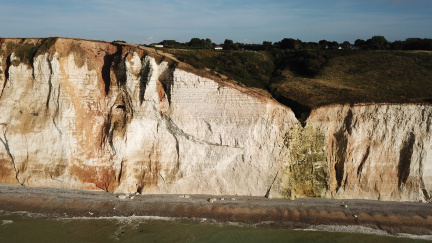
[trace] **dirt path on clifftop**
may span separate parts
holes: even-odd
[[[0,184],[0,213],[24,211],[32,213],[40,213],[50,217],[84,217],[129,216],[156,216],[182,218],[198,218],[223,222],[237,222],[251,224],[267,223],[275,227],[328,230],[335,231],[346,231],[370,233],[406,234],[421,235],[425,238],[432,240],[432,204],[412,202],[388,202],[368,200],[339,200],[315,198],[305,198],[293,200],[281,199],[267,199],[263,197],[195,195],[129,195],[122,200],[120,196],[106,192],[96,191],[66,190],[47,188],[35,188],[13,185]]]

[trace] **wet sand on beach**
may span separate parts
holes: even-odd
[[[408,234],[422,236],[432,240],[432,204],[417,202],[394,202],[370,200],[307,198],[301,198],[293,200],[283,199],[269,199],[262,197],[225,195],[226,196],[202,195],[157,195],[151,194],[129,195],[122,199],[123,194],[117,195],[108,192],[27,187],[18,185],[12,185],[0,184],[0,213],[25,211],[31,213],[42,214],[48,217],[94,217],[133,216],[153,216],[177,218],[213,220],[217,222],[235,222],[249,224],[257,224],[264,223],[276,227],[295,229],[315,229],[333,231],[345,231],[365,233],[383,232],[392,235]]]

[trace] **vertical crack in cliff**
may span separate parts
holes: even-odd
[[[353,114],[351,109],[349,109],[346,116],[345,117],[344,122],[345,130],[349,133],[347,134],[351,135],[351,129],[352,131],[351,127],[352,127]]]
[[[167,97],[167,99],[170,106],[171,104],[171,96],[173,83],[174,77],[174,71],[176,67],[176,64],[173,64],[168,67],[168,68],[164,70],[162,74],[160,75],[159,80],[162,86]]]
[[[278,95],[277,93],[273,92],[273,94],[276,100],[284,105],[290,107],[298,121],[301,123],[302,127],[306,127],[306,122],[311,112],[311,108],[310,107],[292,99],[286,97],[282,95]]]
[[[422,158],[421,160],[420,158],[419,163],[418,173],[420,180],[420,189],[423,194],[423,197],[426,202],[432,202],[432,196],[428,191],[425,183],[424,176],[425,176],[424,171],[424,166]],[[426,158],[427,158],[427,149],[424,148],[424,144],[422,150],[421,154],[422,153],[421,157]],[[424,117],[424,110],[422,113],[422,117]],[[427,121],[427,125],[429,125],[428,123]],[[426,163],[428,162],[426,159]]]
[[[147,59],[143,64],[142,68],[140,72],[139,91],[139,100],[140,104],[142,104],[144,100],[144,97],[147,84],[149,80],[149,76],[150,76],[152,72],[149,59],[148,61]]]
[[[104,56],[104,61],[101,72],[102,79],[104,82],[105,88],[105,92],[106,96],[108,94],[110,90],[111,80],[111,71],[113,66],[117,67],[116,61],[118,61],[118,57],[116,60],[116,57],[121,56],[123,48],[122,45],[115,45],[117,48],[116,52],[112,54]]]
[[[9,81],[9,70],[11,65],[11,61],[10,54],[6,59],[6,66],[4,74],[5,76],[5,80],[1,91],[0,96],[1,97],[6,86],[8,81]]]
[[[336,147],[336,159],[334,167],[337,185],[336,191],[337,191],[343,186],[344,169],[346,161],[346,151],[347,147],[348,139],[344,134],[344,131],[340,130],[342,131],[340,131],[334,135],[336,141],[334,146]]]
[[[111,68],[115,76],[117,82],[117,86],[119,87],[123,87],[126,85],[127,79],[126,62],[127,54],[124,58],[120,55],[114,57],[113,64]]]
[[[102,135],[100,141],[100,146],[98,147],[105,149],[107,148],[107,142],[109,146],[109,134],[111,126],[111,116],[110,112],[107,112],[106,116],[104,116],[104,122],[101,128],[101,133]],[[112,156],[111,155],[110,160],[112,160]]]
[[[422,184],[423,188],[421,190],[423,194],[424,198],[426,202],[431,202],[432,196],[430,195],[429,194],[426,188],[424,188],[424,183],[423,181],[423,186]]]
[[[47,56],[46,59],[47,62],[49,67],[50,73],[48,80],[48,93],[46,103],[46,107],[49,108],[49,102],[51,97],[52,87],[52,80],[53,70],[52,65],[49,59],[49,56]]]
[[[363,167],[369,156],[370,150],[370,146],[368,146],[364,155],[358,168],[357,169],[357,176],[359,180],[361,179],[362,175],[362,171]]]
[[[344,180],[345,170],[346,156],[349,137],[348,137],[351,133],[351,129],[353,117],[353,114],[350,108],[345,116],[343,123],[343,127],[339,131],[334,134],[335,141],[334,146],[336,149],[335,165],[334,166],[335,174],[337,185],[336,191],[338,191],[343,185],[344,189],[348,181],[348,179],[346,176]],[[363,159],[366,161],[367,157]]]
[[[273,186],[277,178],[279,172],[278,170],[271,184],[267,190],[265,196],[265,198],[269,198],[272,186]]]
[[[118,179],[116,180],[120,183],[122,175],[124,163],[124,160],[121,160],[119,173],[117,177]]]
[[[113,143],[113,135],[114,129],[112,129],[109,131],[108,138],[108,142],[111,148],[112,152],[111,156],[115,156],[117,154],[116,149]]]
[[[112,152],[111,156],[115,156],[118,152],[115,146],[114,141],[116,137],[121,137],[125,141],[127,140],[126,136],[126,132],[127,126],[133,117],[133,109],[131,101],[131,98],[127,92],[126,87],[122,86],[119,89],[119,93],[114,104],[111,108],[104,126],[103,130],[105,135],[107,132],[109,136],[103,135],[108,141],[108,143],[111,148]]]
[[[124,99],[123,99],[125,111],[126,112],[125,117],[125,127],[131,121],[134,115],[134,111],[133,107],[132,98],[127,90],[126,85],[122,86],[122,92],[124,95]],[[117,108],[120,108],[118,105]]]
[[[411,133],[408,138],[405,142],[400,152],[400,157],[398,167],[398,188],[402,190],[402,186],[406,184],[408,178],[410,173],[410,167],[412,159],[414,143],[415,143],[415,134]]]
[[[177,130],[180,130],[175,126],[173,126],[172,121],[169,117],[163,117],[165,122],[165,127],[166,125],[167,130],[174,138],[176,142],[176,146],[177,160],[177,170],[179,170],[180,166],[180,158],[179,145],[179,141],[177,137]]]
[[[53,116],[52,120],[54,125],[58,132],[62,135],[62,132],[58,125],[56,120],[57,120],[59,116],[60,104],[60,84],[58,85],[57,96],[55,100],[55,107]]]
[[[15,163],[15,159],[10,150],[10,148],[9,143],[7,139],[6,132],[4,132],[3,135],[3,140],[0,136],[0,141],[5,147],[6,151],[8,155],[11,159],[12,164],[15,171],[15,177],[19,184],[23,185],[22,181],[21,183],[18,176],[18,171]]]

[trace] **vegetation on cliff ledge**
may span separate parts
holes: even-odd
[[[323,197],[328,189],[327,180],[328,182],[328,169],[326,159],[326,152],[324,151],[325,143],[325,136],[317,129],[312,126],[300,127],[302,126],[294,126],[285,136],[284,143],[290,152],[288,160],[283,173],[284,187],[281,193],[287,198],[293,199],[297,197]]]
[[[57,38],[55,37],[49,37],[51,38],[36,39],[27,39],[23,38],[19,41],[12,42],[7,42],[4,48],[0,48],[0,56],[4,56],[9,57],[13,53],[18,59],[11,64],[17,65],[21,62],[28,65],[32,65],[33,59],[36,56],[45,53],[55,42]]]

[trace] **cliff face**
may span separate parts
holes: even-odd
[[[430,201],[432,189],[432,138],[431,133],[432,125],[431,121],[432,107],[423,105],[409,104],[358,104],[356,105],[340,105],[325,107],[313,110],[299,139],[292,135],[286,141],[290,144],[302,139],[301,146],[290,146],[290,162],[292,168],[301,168],[303,172],[287,173],[291,178],[299,174],[304,177],[308,176],[314,187],[299,181],[287,191],[295,195],[304,195],[308,192],[318,192],[326,197],[339,198],[358,198],[388,200],[399,200]],[[308,174],[304,171],[315,171]],[[295,134],[294,131],[287,134]]]
[[[2,75],[0,86],[4,87],[0,98],[1,160],[1,182],[38,186],[92,189],[100,189],[118,192],[244,194],[264,195],[272,183],[282,164],[282,157],[284,131],[297,122],[291,110],[271,100],[247,94],[238,89],[177,69],[172,61],[160,61],[164,58],[136,47],[120,46],[103,43],[65,39],[57,39],[45,52],[35,56],[29,65],[14,54],[1,58],[6,75]]]
[[[127,45],[114,45],[102,42],[57,38],[53,39],[1,39],[0,67],[0,183],[67,188],[100,189],[117,192],[234,194],[281,197],[315,196],[349,198],[365,198],[389,200],[430,200],[432,189],[431,107],[420,105],[365,105],[324,107],[313,111],[304,129],[289,108],[249,90],[232,84],[206,78],[184,71],[176,61],[140,47]]]

